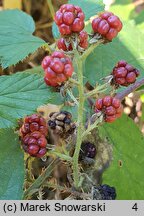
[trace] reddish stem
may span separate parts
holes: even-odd
[[[143,85],[144,85],[144,78],[142,78],[142,79],[137,81],[132,85],[131,85],[128,87],[123,91],[117,94],[116,97],[122,101],[126,96],[137,89]]]

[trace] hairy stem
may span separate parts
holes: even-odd
[[[99,93],[102,92],[106,91],[107,90],[108,84],[107,83],[99,86],[98,86],[93,90],[85,94],[85,96],[86,98],[94,96]]]
[[[24,193],[23,199],[26,199],[31,196],[36,192],[37,192],[46,179],[50,176],[55,166],[58,164],[59,160],[59,159],[54,160],[56,161],[52,161],[52,162],[45,170],[35,181]]]
[[[126,96],[137,89],[143,85],[144,85],[144,78],[142,78],[142,79],[137,81],[132,85],[128,87],[123,91],[117,94],[116,96],[119,100],[123,100]]]
[[[90,53],[92,53],[93,50],[99,45],[103,43],[103,40],[99,40],[99,41],[91,45],[90,46],[84,53],[81,57],[82,60],[84,60],[88,57]]]
[[[75,56],[75,58],[77,65],[77,71],[79,86],[78,84],[79,97],[78,114],[78,122],[77,137],[75,150],[73,158],[73,169],[74,185],[77,189],[78,188],[79,180],[79,166],[78,162],[79,154],[81,147],[82,140],[83,126],[83,117],[84,99],[84,94],[83,77],[83,69],[82,60],[79,56],[78,51]]]
[[[87,130],[83,132],[82,136],[83,138],[87,136],[87,135],[91,133],[91,131],[97,127],[98,127],[98,125],[101,121],[102,123],[103,117],[102,115],[98,117],[92,125],[90,121],[90,124],[87,129]]]

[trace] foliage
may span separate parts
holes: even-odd
[[[0,63],[4,69],[5,68],[14,65],[25,58],[31,53],[35,52],[38,48],[43,46],[46,45],[45,41],[32,35],[32,34],[35,30],[35,25],[33,20],[32,17],[23,12],[19,10],[6,10],[0,12],[0,30],[1,28],[0,35]]]
[[[127,200],[131,200],[136,199],[136,200],[143,199],[144,197],[143,191],[144,183],[142,180],[144,177],[143,171],[144,159],[143,157],[144,153],[144,138],[135,123],[129,118],[125,114],[124,116],[112,124],[109,125],[105,124],[101,129],[106,137],[108,137],[109,141],[113,144],[113,160],[111,165],[103,175],[103,182],[112,186],[116,187],[117,195],[117,199]]]
[[[1,181],[0,194],[0,199],[7,200],[15,200],[21,199],[23,192],[24,172],[24,157],[22,152],[20,148],[20,144],[18,139],[18,135],[14,133],[15,132],[11,129],[1,129],[0,132],[0,177]]]
[[[17,73],[13,75],[9,76],[1,76],[0,79],[1,84],[0,89],[0,128],[4,128],[16,126],[16,123],[18,119],[30,114],[31,114],[36,111],[36,108],[44,103],[48,103],[61,104],[62,102],[62,97],[59,96],[59,93],[53,92],[51,87],[47,88],[43,81],[43,77],[41,75],[35,74],[36,69],[35,71],[34,69],[34,74],[32,74],[32,69],[29,74],[29,72]]]

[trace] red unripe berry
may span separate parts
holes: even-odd
[[[132,65],[128,64],[126,64],[125,69],[129,71],[130,72],[134,70],[135,69]]]
[[[113,16],[113,13],[111,12],[106,12],[102,13],[100,17],[107,20],[112,14]]]
[[[79,46],[84,49],[86,49],[88,46],[88,35],[86,31],[81,31],[78,35],[78,46]],[[57,44],[58,48],[63,50],[64,51],[69,51],[73,50],[72,45],[69,40],[67,42],[67,38],[60,38],[57,42]]]
[[[65,54],[64,53],[59,51],[56,51],[52,53],[51,57],[54,58],[64,58],[65,56]]]
[[[47,141],[44,136],[42,136],[38,139],[37,143],[39,147],[44,148],[46,147],[47,143]]]
[[[112,28],[110,28],[110,29],[106,35],[106,39],[108,39],[110,41],[117,36],[118,33],[116,29]]]
[[[64,54],[63,52],[59,51],[55,51],[51,56],[51,62],[47,68],[42,66],[43,67],[45,71],[45,75],[44,80],[47,85],[55,87],[60,85],[66,81],[70,76],[71,78],[74,69],[73,68],[71,59]],[[44,57],[47,58],[47,57],[48,56]]]
[[[85,16],[83,12],[79,12],[77,16],[81,21],[84,21],[85,17]]]
[[[102,18],[100,17],[96,18],[92,21],[92,27],[95,32],[97,32],[98,26],[98,25],[100,22],[101,20],[102,22]]]
[[[110,41],[117,36],[118,32],[120,32],[122,28],[122,23],[118,17],[112,13],[110,12],[104,12],[100,14],[97,18],[93,19],[92,24],[92,26],[94,33],[99,33],[103,37],[108,40]]]
[[[50,79],[56,78],[56,73],[49,67],[45,69],[45,75],[47,75],[47,78]]]
[[[63,15],[63,20],[64,24],[69,25],[70,25],[74,22],[74,18],[75,18],[73,13],[71,12],[65,12]]]
[[[98,23],[97,31],[102,35],[105,35],[109,30],[109,25],[106,20],[102,20],[102,21]]]
[[[116,119],[116,115],[111,115],[113,116],[106,116],[105,118],[105,122],[111,123],[115,121]]]
[[[98,110],[101,110],[103,106],[103,99],[99,99],[97,100],[95,105]]]
[[[105,112],[105,113],[107,116],[111,116],[116,114],[116,109],[112,106],[108,106],[110,107],[106,107]]]
[[[113,98],[112,101],[112,106],[117,109],[120,107],[121,103],[119,99],[115,98]]]
[[[121,85],[125,86],[126,80],[125,78],[115,78],[115,82],[119,84],[120,85]]]
[[[84,26],[84,20],[85,16],[81,8],[77,6],[75,6],[71,4],[65,4],[60,7],[60,8],[56,13],[54,19],[56,23],[58,26],[59,30],[62,36],[63,35],[69,35],[73,33],[78,33],[83,30]]]
[[[111,83],[113,84],[111,85],[114,85],[118,87],[119,85],[123,86],[127,86],[135,82],[137,77],[139,76],[139,71],[131,65],[126,62],[127,61],[122,60],[120,61],[119,61],[113,69],[112,76],[113,74],[113,78]]]
[[[40,130],[39,129],[39,124],[36,122],[32,122],[30,125],[30,131],[32,132]]]
[[[63,24],[59,26],[59,30],[61,34],[62,35],[66,35],[71,34],[71,30],[69,26],[65,24]]]
[[[112,72],[114,73],[116,78],[125,78],[127,74],[127,69],[126,71],[125,67],[120,67],[115,71]]]
[[[131,72],[127,74],[126,78],[126,82],[129,83],[134,83],[136,79],[136,74],[133,72]]]
[[[37,154],[36,155],[37,158],[39,158],[43,157],[46,153],[47,152],[46,148],[41,148]]]
[[[36,155],[38,153],[39,149],[40,148],[36,145],[29,145],[28,149],[28,153],[31,155]]]
[[[127,64],[128,63],[124,60],[120,60],[117,64],[117,67],[125,67]]]
[[[73,49],[71,44],[67,45],[66,46],[65,39],[64,38],[60,38],[57,42],[58,49],[60,49],[64,51],[71,51]]]
[[[57,11],[55,15],[55,21],[57,25],[61,25],[63,22],[63,14],[59,11]]]
[[[32,145],[32,144],[35,145],[37,144],[37,140],[34,138],[30,137],[27,143],[26,142],[25,140],[25,144]],[[26,136],[27,136],[27,135],[26,134]]]
[[[102,112],[104,119],[105,122],[109,122],[109,123],[114,121],[121,116],[122,112],[122,106],[120,100],[116,98],[110,96],[106,96],[103,98],[101,98],[96,101],[95,106],[95,111],[96,113],[101,112]]]
[[[107,20],[111,27],[116,28],[117,30],[120,29],[119,32],[121,29],[121,25],[119,29],[119,25],[121,24],[121,23],[120,19],[116,16],[115,15],[111,15]],[[118,28],[118,29],[117,29],[117,28]]]
[[[42,63],[42,67],[45,69],[50,65],[51,61],[52,60],[50,56],[45,56],[47,57],[43,59]]]
[[[76,32],[79,33],[84,27],[84,22],[82,21],[78,18],[76,18],[73,23],[71,27],[72,32]]]
[[[53,60],[50,65],[50,68],[54,71],[56,71],[56,73],[60,73],[61,74],[63,72],[64,68],[64,64],[58,59],[53,59]]]
[[[112,97],[110,96],[105,96],[103,99],[103,106],[106,106],[107,107],[111,105],[112,101]]]

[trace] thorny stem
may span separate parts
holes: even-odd
[[[54,160],[56,161],[52,161],[52,162],[45,170],[35,181],[24,193],[23,199],[26,199],[31,196],[36,192],[37,192],[43,183],[51,174],[55,166],[59,163],[59,159]]]
[[[72,78],[69,78],[69,82],[70,82],[74,84],[79,85],[79,82]]]
[[[49,152],[49,154],[51,154],[55,155],[60,158],[66,161],[71,162],[72,162],[72,158],[68,155],[57,152],[52,150],[52,151]]]
[[[102,122],[103,118],[103,116],[102,115],[98,117],[96,121],[95,121],[92,125],[90,121],[90,126],[89,124],[88,128],[84,133],[83,131],[82,138],[86,137],[90,132],[91,134],[91,131],[97,127],[100,122]]]
[[[103,43],[103,40],[102,39],[97,42],[91,45],[84,53],[81,57],[82,60],[84,60],[88,57],[91,52],[92,54],[92,52],[96,47],[102,43]]]
[[[79,103],[71,91],[67,90],[67,93],[70,97],[75,103],[78,107]]]
[[[78,122],[77,137],[75,150],[73,158],[73,169],[74,185],[77,189],[78,188],[79,182],[79,167],[78,162],[79,154],[81,147],[82,140],[83,126],[83,118],[84,100],[84,92],[83,75],[83,69],[82,60],[79,56],[78,52],[76,52],[75,58],[77,65],[77,71],[79,86],[78,84],[79,97],[78,114]]]
[[[84,199],[85,198],[86,199],[90,199],[91,198],[91,194],[81,192],[75,191],[72,189],[65,186],[62,186],[54,183],[48,182],[43,186],[47,187],[55,189],[53,190],[57,189],[61,191],[62,192],[67,192],[75,196],[76,197],[80,197]]]
[[[106,84],[99,86],[98,86],[93,90],[85,94],[85,96],[86,98],[94,96],[98,93],[103,92],[107,90],[108,85],[106,82]]]
[[[143,85],[144,85],[144,78],[142,78],[142,79],[137,81],[132,85],[127,88],[123,91],[117,94],[116,96],[119,100],[123,100],[126,96],[137,89]]]

